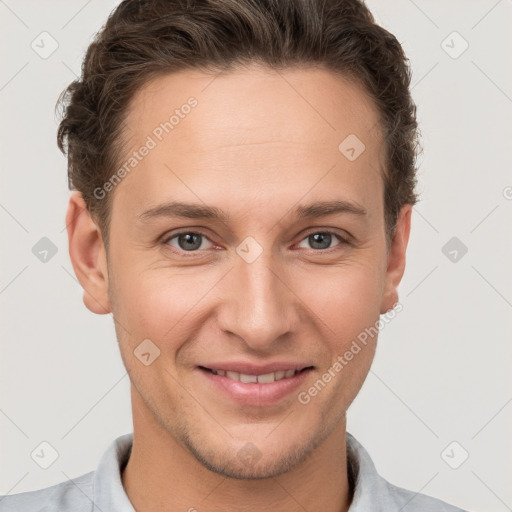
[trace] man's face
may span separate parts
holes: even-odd
[[[150,418],[207,467],[222,474],[240,478],[273,476],[294,468],[335,430],[368,374],[377,341],[373,338],[305,405],[298,399],[348,350],[361,332],[372,325],[397,301],[395,287],[400,277],[389,275],[384,219],[382,167],[383,145],[376,108],[362,90],[328,71],[308,69],[279,72],[254,67],[215,77],[194,70],[158,78],[136,93],[126,123],[126,158],[152,138],[156,144],[114,190],[108,259],[108,296],[115,320],[121,354],[133,386],[135,413]],[[172,216],[171,201],[220,210],[225,218]],[[349,208],[322,216],[299,216],[296,210],[314,203],[344,201]],[[193,95],[198,103],[167,133],[154,130]],[[269,381],[284,376],[276,370],[308,369],[272,383],[236,383],[236,374],[222,375],[223,370],[238,371]],[[364,152],[340,150],[339,144],[353,133],[365,145]],[[142,364],[153,359],[156,345],[161,353],[150,365]],[[210,369],[221,369],[220,375],[214,375]],[[258,460],[248,465],[247,457]]]

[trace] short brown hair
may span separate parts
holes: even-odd
[[[68,182],[70,188],[80,191],[92,216],[98,223],[107,245],[111,194],[100,200],[93,192],[104,185],[115,172],[121,160],[123,126],[129,102],[142,85],[159,76],[188,68],[225,71],[242,64],[259,63],[273,69],[284,69],[296,66],[321,66],[358,82],[373,99],[379,111],[381,128],[385,143],[384,199],[386,228],[389,242],[402,206],[416,203],[416,156],[419,145],[415,106],[409,91],[411,75],[407,59],[400,44],[394,36],[376,23],[371,13],[361,0],[124,0],[112,13],[87,50],[80,78],[72,82],[58,100],[63,112],[57,135],[58,146],[68,157]]]

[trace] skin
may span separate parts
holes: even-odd
[[[298,402],[296,391],[269,407],[240,406],[215,390],[196,366],[207,362],[245,360],[261,363],[278,360],[306,362],[315,367],[298,391],[308,390],[366,328],[374,325],[398,300],[397,288],[404,272],[412,205],[403,206],[389,247],[386,243],[382,177],[383,145],[377,109],[362,88],[324,69],[304,68],[277,72],[254,65],[215,77],[193,69],[157,78],[139,90],[131,103],[124,140],[127,154],[139,147],[156,126],[193,95],[199,103],[114,189],[108,255],[98,225],[90,216],[79,193],[72,193],[67,216],[70,256],[83,289],[85,306],[97,314],[113,313],[122,358],[131,380],[134,438],[131,456],[121,480],[137,512],[192,510],[225,511],[301,510],[348,511],[352,496],[346,469],[346,412],[366,378],[375,353],[376,336],[306,406]],[[230,216],[228,221],[163,217],[142,221],[140,214],[172,199],[217,207]],[[367,214],[338,213],[316,218],[296,218],[292,212],[299,205],[334,199],[349,201],[365,209]],[[350,134],[356,134],[367,148],[355,161],[349,161],[337,147]],[[146,367],[133,353],[143,339],[149,339],[160,349],[160,356]],[[248,264],[235,250],[250,235],[263,248],[260,257]],[[261,458],[250,465],[236,454],[249,441],[256,447]],[[187,241],[173,235],[184,228],[185,232],[202,234],[200,248],[187,251]],[[321,245],[308,235],[328,231],[335,233]]]

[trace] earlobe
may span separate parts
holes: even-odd
[[[108,294],[108,276],[106,260],[106,253],[100,229],[93,220],[80,192],[73,192],[69,200],[66,221],[68,236],[70,258],[76,275],[84,290],[83,302],[89,310],[98,314],[106,314],[112,312]]]
[[[403,206],[399,214],[388,253],[387,260],[387,267],[385,281],[385,286],[380,313],[384,314],[388,311],[393,308],[398,301],[398,287],[404,274],[406,261],[406,251],[409,239],[411,222],[412,205],[408,204]]]

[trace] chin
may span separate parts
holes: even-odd
[[[241,480],[255,480],[272,478],[289,472],[296,468],[307,456],[302,446],[286,453],[271,453],[266,457],[252,444],[248,443],[236,452],[224,453],[226,452],[212,454],[191,444],[186,446],[199,463],[212,472],[224,477]]]
[[[290,472],[299,467],[329,434],[324,430],[309,432],[309,436],[301,436],[294,438],[289,431],[281,438],[268,439],[268,432],[261,436],[252,436],[253,442],[249,441],[240,443],[233,438],[231,440],[224,439],[222,443],[217,440],[200,435],[197,431],[181,430],[179,437],[179,441],[194,457],[205,468],[224,477],[242,480],[251,480],[272,478]]]

